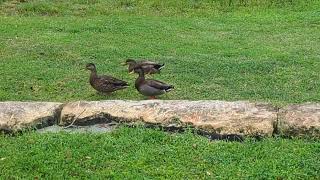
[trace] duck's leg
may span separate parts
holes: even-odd
[[[156,96],[150,96],[149,99],[156,99]]]
[[[112,92],[105,92],[104,95],[107,96],[111,96],[112,94]]]
[[[98,95],[105,96],[110,96],[111,94],[111,92],[97,92]]]

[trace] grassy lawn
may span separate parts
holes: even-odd
[[[53,0],[0,0],[0,101],[15,100],[62,101],[85,100],[124,99],[140,100],[145,99],[135,89],[133,85],[137,75],[128,75],[126,68],[119,64],[128,58],[143,58],[152,59],[167,64],[161,73],[153,77],[174,85],[176,89],[160,98],[164,99],[183,99],[198,100],[207,99],[264,101],[279,105],[285,105],[291,103],[320,102],[320,0],[225,0],[205,1],[190,0],[184,1],[170,0],[166,1],[156,0],[71,0],[67,1]],[[261,141],[247,140],[242,143],[237,142],[211,141],[190,133],[170,134],[151,129],[122,127],[111,133],[97,135],[93,134],[40,134],[28,132],[16,137],[0,136],[0,179],[62,178],[66,177],[89,178],[142,179],[160,178],[173,179],[216,179],[320,179],[320,140],[282,139],[265,139]],[[110,74],[129,82],[131,87],[108,96],[97,95],[88,82],[89,72],[84,69],[87,62],[96,63],[99,73]]]
[[[147,179],[153,178],[180,179],[210,179],[215,178],[226,179],[320,179],[320,141],[306,140],[265,139],[261,141],[248,140],[242,143],[236,142],[210,141],[205,138],[188,133],[178,134],[169,134],[161,131],[142,128],[129,128],[123,127],[111,133],[103,134],[40,134],[30,132],[21,136],[13,137],[0,136],[0,179],[12,179],[16,178],[31,179],[36,177],[53,179],[69,177],[86,178]]]
[[[164,2],[155,0],[149,1],[133,1],[128,0],[114,1],[85,0],[60,1],[38,0],[23,2],[1,0],[0,8],[0,101],[11,100],[69,101],[74,100],[127,99],[139,100],[144,99],[133,86],[136,75],[129,75],[124,67],[119,64],[127,58],[148,58],[167,64],[162,73],[153,77],[175,85],[176,89],[161,98],[164,99],[189,99],[193,100],[206,99],[266,101],[276,104],[300,103],[310,101],[319,101],[320,97],[320,9],[320,2],[311,0],[307,1],[279,1],[257,0],[235,1],[229,5],[226,1],[187,1],[183,3],[173,0]],[[129,82],[132,86],[125,90],[116,92],[111,96],[100,96],[89,86],[88,79],[89,73],[84,68],[87,62],[97,63],[98,72],[113,75]]]

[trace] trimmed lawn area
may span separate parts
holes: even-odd
[[[242,143],[237,142],[211,141],[203,137],[197,136],[189,132],[180,134],[170,134],[157,130],[142,128],[132,128],[122,127],[113,132],[104,134],[69,134],[65,133],[51,134],[40,134],[32,132],[26,133],[20,136],[12,137],[0,136],[0,177],[6,179],[23,178],[32,179],[36,177],[53,179],[69,177],[80,178],[85,178],[146,179],[160,178],[173,179],[210,179],[215,178],[224,179],[320,179],[320,141],[315,140],[287,139],[265,139],[261,141],[247,140]]]
[[[129,58],[150,59],[167,64],[161,73],[152,77],[175,86],[175,90],[161,97],[161,99],[178,99],[201,100],[212,99],[234,101],[239,100],[262,101],[281,106],[293,103],[320,102],[320,0],[253,0],[205,1],[189,0],[185,1],[169,0],[71,0],[67,1],[53,0],[0,0],[0,101],[60,101],[122,99],[139,100],[146,99],[134,89],[134,82],[137,75],[129,75],[126,68],[119,64]],[[27,132],[15,137],[0,135],[0,179],[29,179],[38,178],[61,179],[67,177],[80,178],[149,179],[153,178],[168,179],[320,179],[320,141],[308,139],[291,139],[273,138],[257,141],[249,139],[242,143],[236,142],[212,141],[189,132],[180,134],[169,134],[158,130],[122,127],[113,132],[104,134],[69,134],[65,133],[49,134],[40,134],[33,132]],[[84,69],[87,62],[96,63],[99,74],[109,74],[127,81],[131,86],[127,89],[116,92],[109,96],[98,95],[88,84],[89,72]]]
[[[129,75],[125,67],[119,65],[127,58],[143,58],[152,59],[167,64],[161,74],[152,77],[174,85],[175,90],[160,98],[164,99],[184,99],[197,100],[208,99],[265,101],[280,105],[320,100],[320,30],[320,1],[298,1],[294,3],[273,1],[237,1],[229,6],[220,1],[210,5],[210,1],[199,2],[187,1],[182,4],[177,1],[164,2],[160,1],[85,1],[75,0],[66,2],[41,0],[22,2],[5,1],[0,4],[0,79],[0,101],[11,100],[65,101],[78,100],[126,99],[137,100],[145,99],[134,89],[134,81],[137,75]],[[131,84],[130,88],[117,92],[110,96],[98,96],[88,83],[89,72],[84,69],[87,62],[95,62],[99,73],[109,74],[127,81]],[[245,6],[239,2],[246,2]]]

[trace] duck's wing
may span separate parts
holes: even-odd
[[[111,76],[104,75],[99,77],[99,82],[102,84],[112,84],[116,86],[128,86],[128,83],[125,81],[115,78]]]
[[[152,87],[160,90],[164,90],[167,91],[174,88],[174,86],[166,84],[166,83],[156,80],[150,79],[149,79],[145,81],[145,84]]]
[[[162,66],[165,65],[160,63],[147,60],[141,60],[143,61],[139,61],[138,60],[137,65],[150,65],[157,66],[158,65]]]
[[[142,61],[138,62],[135,66],[135,68],[140,67],[146,69],[154,69],[152,68],[157,69],[159,70],[164,67],[164,64],[162,64],[150,61]]]
[[[141,60],[143,61],[138,61],[137,64],[146,65],[154,65],[159,63],[157,63],[152,61],[146,60]]]

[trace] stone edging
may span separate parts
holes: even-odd
[[[228,101],[211,101],[161,100],[131,101],[112,100],[107,101],[82,101],[66,103],[44,102],[0,102],[0,130],[3,131],[13,132],[32,127],[39,128],[56,124],[66,126],[72,123],[76,125],[84,125],[98,122],[109,122],[113,121],[131,123],[141,122],[175,128],[190,126],[207,132],[224,135],[233,134],[243,136],[271,136],[277,134],[288,136],[305,136],[320,137],[320,103],[308,103],[297,105],[290,105],[283,108],[278,108],[266,103],[254,103],[246,101],[226,102]]]

